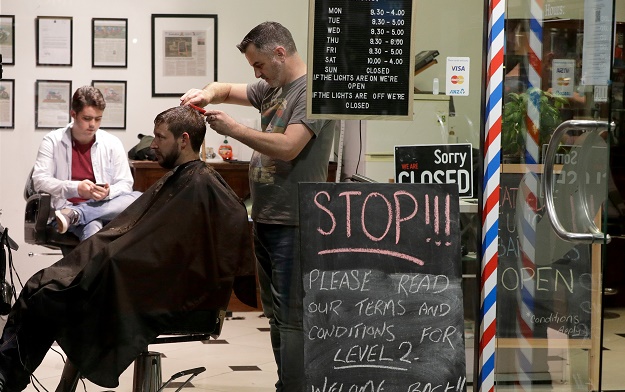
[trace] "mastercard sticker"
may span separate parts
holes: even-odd
[[[571,59],[554,59],[552,63],[552,76],[551,80],[552,92],[556,95],[564,97],[572,97],[574,93],[574,84],[575,60]]]
[[[451,79],[451,83],[454,84],[463,84],[464,82],[464,77],[460,75],[452,75]]]
[[[447,57],[446,62],[446,95],[469,96],[469,89],[470,61],[469,57]]]
[[[568,86],[570,82],[570,78],[566,77],[568,78],[563,77],[559,77],[557,80],[557,85],[560,86]]]

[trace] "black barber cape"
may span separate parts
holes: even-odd
[[[88,380],[105,387],[117,387],[119,376],[159,333],[169,330],[184,313],[198,309],[226,309],[233,285],[239,299],[255,307],[254,261],[246,208],[217,172],[203,161],[190,162],[167,174],[149,189],[121,214],[98,233],[80,244],[75,250],[55,264],[38,272],[27,283],[11,313],[9,322],[21,328],[18,336],[23,360],[38,344],[50,345],[55,339],[71,361]],[[244,278],[239,288],[234,280],[236,276]]]

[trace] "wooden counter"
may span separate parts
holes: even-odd
[[[248,162],[238,162],[210,162],[210,165],[219,173],[235,192],[238,196],[244,199],[248,198],[250,193],[249,189],[248,172]],[[134,190],[141,191],[145,191],[169,170],[162,168],[157,162],[151,161],[140,161],[130,160],[131,169],[134,179]]]
[[[227,162],[209,162],[212,167],[220,174],[238,196],[244,200],[250,197],[250,193],[248,176],[249,162],[233,161]],[[157,162],[151,161],[142,161],[130,160],[130,165],[134,180],[134,190],[143,192],[169,171],[161,167]],[[260,300],[260,292],[257,285],[257,296],[258,308],[253,308],[244,304],[233,294],[228,307],[230,311],[258,311],[262,310]],[[328,182],[333,182],[336,178],[337,166],[336,162],[329,162]]]
[[[238,196],[245,200],[250,197],[249,183],[248,176],[249,162],[233,161],[227,162],[224,161],[220,162],[208,162],[224,179]],[[144,191],[164,175],[169,170],[161,168],[157,162],[149,161],[139,161],[131,160],[130,164],[134,179],[134,190],[140,191]],[[337,162],[329,162],[327,182],[333,182],[336,180]]]

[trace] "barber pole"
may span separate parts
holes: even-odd
[[[531,380],[528,374],[533,369],[533,350],[529,341],[534,337],[534,325],[531,319],[534,313],[535,284],[533,278],[535,274],[535,260],[536,226],[538,206],[539,182],[537,174],[531,170],[539,161],[541,81],[542,61],[543,13],[543,0],[532,0],[530,4],[529,65],[528,77],[529,85],[529,94],[526,121],[526,141],[525,160],[527,171],[519,185],[521,199],[518,203],[517,219],[520,230],[520,251],[519,267],[523,274],[524,288],[517,295],[518,304],[517,323],[517,333],[520,343],[517,352],[518,383],[524,390],[527,385],[531,388]]]
[[[496,293],[497,283],[499,203],[501,141],[502,102],[503,92],[504,25],[506,0],[491,0],[489,4],[488,39],[488,60],[486,118],[486,134],[484,144],[484,170],[482,216],[481,290],[481,299],[479,341],[479,388],[480,392],[493,391],[495,382],[496,316]]]

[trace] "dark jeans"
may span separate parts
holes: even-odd
[[[258,274],[261,291],[261,299],[265,316],[269,319],[271,341],[278,370],[278,381],[275,388],[279,392],[304,392],[305,378],[304,373],[302,305],[303,294],[302,281],[299,259],[299,242],[297,226],[291,226],[254,223],[254,238],[255,250],[258,266]]]
[[[14,318],[10,316],[4,329],[2,335],[0,342],[0,371],[5,380],[4,391],[9,392],[21,391],[25,389],[30,381],[30,376],[42,361],[54,341],[53,334],[44,326],[38,325],[15,323]],[[28,328],[32,326],[35,328]]]

